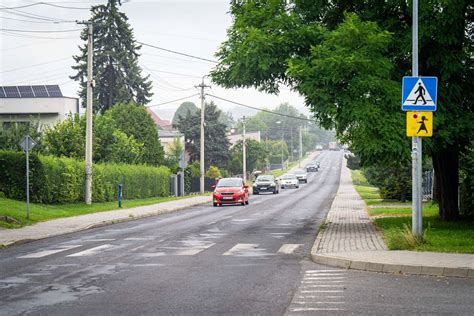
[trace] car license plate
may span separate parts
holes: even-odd
[[[261,187],[260,190],[266,190],[268,188],[266,187]]]
[[[233,197],[224,197],[221,199],[226,200],[233,200]]]

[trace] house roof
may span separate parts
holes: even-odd
[[[64,97],[58,85],[34,85],[32,86],[0,86],[0,98],[41,98]]]
[[[180,137],[184,135],[179,132],[180,131],[166,130],[159,130],[158,133],[159,138],[171,138]]]
[[[168,120],[161,119],[158,115],[149,108],[147,108],[147,111],[150,115],[156,124],[160,126],[162,129],[169,128],[171,127],[171,122]]]

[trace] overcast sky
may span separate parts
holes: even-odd
[[[56,24],[45,21],[47,18],[71,21],[88,19],[90,12],[86,9],[69,9],[40,5],[5,11],[5,7],[23,6],[41,1],[25,0],[20,1],[0,0],[0,21],[1,25],[0,38],[0,85],[60,84],[63,95],[77,97],[78,84],[68,78],[74,73],[71,68],[74,62],[71,56],[79,53],[78,46],[83,43],[79,38],[80,31],[57,33],[18,32],[12,30],[43,31],[65,31],[81,28],[76,23],[64,23]],[[226,31],[231,25],[231,17],[228,13],[230,0],[124,0],[120,10],[128,16],[137,41],[213,60],[220,43],[226,39]],[[214,64],[169,53],[143,46],[139,62],[145,74],[150,74],[153,81],[153,90],[154,94],[151,105],[163,103],[192,95],[199,92],[193,85],[199,84],[202,76],[207,74]],[[265,94],[252,89],[227,90],[213,84],[209,92],[218,96],[261,108],[273,108],[286,101],[302,110],[304,101],[299,95],[284,88],[278,96]],[[93,4],[106,3],[106,0],[45,0],[48,3],[80,8],[86,8]],[[172,109],[176,109],[184,100],[158,106],[152,108],[158,113],[168,119]],[[219,107],[226,110],[235,106],[219,100],[215,100]],[[199,98],[195,96],[187,100],[200,104]],[[30,16],[35,15],[36,19]]]

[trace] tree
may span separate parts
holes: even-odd
[[[36,122],[32,117],[32,122],[11,122],[8,127],[6,124],[0,125],[0,149],[16,151],[23,150],[20,146],[20,143],[26,135],[29,135],[36,143],[32,150],[37,152],[42,150],[42,136],[40,131],[40,127],[39,118]]]
[[[250,139],[246,139],[246,169],[251,172],[254,170],[260,170],[265,168],[269,154],[269,151],[263,143]],[[229,166],[229,170],[234,174],[238,174],[243,172],[243,143],[241,139],[231,148],[231,158]]]
[[[137,142],[143,144],[138,162],[140,163],[152,165],[162,165],[164,161],[164,151],[158,136],[157,126],[149,114],[143,106],[139,106],[130,102],[129,104],[118,104],[106,112],[105,111],[105,116],[109,116],[115,122],[116,126],[128,136],[132,136]]]
[[[128,136],[117,128],[116,124],[111,118],[101,115],[94,115],[93,120],[93,162],[110,162],[134,164],[138,161],[142,145],[135,140],[132,136]],[[84,159],[85,137],[85,131],[86,127],[85,120],[85,116],[74,115],[70,116],[65,120],[58,123],[54,126],[45,130],[43,137],[44,148],[43,152],[52,155],[59,157],[67,157],[82,160]]]
[[[227,165],[229,154],[229,148],[230,144],[226,134],[227,133],[225,125],[219,122],[219,119],[221,112],[212,101],[205,105],[205,160],[205,166],[210,166],[212,165],[222,169]],[[199,110],[196,112],[192,113],[188,111],[185,117],[180,116],[176,125],[179,131],[185,135],[185,149],[189,155],[191,161],[198,161],[200,158],[200,131],[201,111]]]
[[[90,20],[93,24],[94,53],[93,60],[93,68],[95,83],[93,105],[94,113],[103,112],[118,103],[134,102],[140,105],[145,105],[150,101],[152,84],[148,76],[143,76],[142,71],[138,64],[139,51],[141,46],[136,44],[127,16],[118,10],[122,0],[108,0],[106,4],[91,6],[91,12],[92,16]],[[72,56],[77,64],[72,67],[78,73],[70,78],[80,82],[80,89],[79,94],[84,104],[86,104],[87,78],[87,65],[88,33],[86,28],[81,35],[81,39],[87,42],[80,49],[80,55]]]
[[[177,109],[175,113],[174,114],[172,121],[172,125],[175,126],[178,122],[180,116],[185,117],[187,116],[188,111],[192,113],[191,114],[195,113],[199,110],[193,102],[183,102]]]
[[[297,0],[288,5],[283,1],[261,1],[232,2],[233,24],[228,32],[228,38],[217,53],[220,62],[212,73],[213,81],[228,88],[252,87],[276,94],[279,83],[286,83],[302,94],[314,115],[325,127],[334,126],[339,138],[348,144],[366,166],[393,161],[392,167],[410,165],[409,142],[403,134],[405,117],[399,108],[402,76],[411,74],[411,10],[404,1],[379,2],[349,1],[316,2]],[[439,77],[438,110],[436,114],[434,137],[424,142],[432,158],[439,192],[440,217],[444,220],[455,220],[459,214],[457,198],[459,175],[459,156],[469,150],[469,138],[474,132],[473,102],[474,94],[470,80],[473,76],[473,17],[469,10],[469,1],[451,1],[431,0],[421,4],[419,10],[420,32],[420,73]]]

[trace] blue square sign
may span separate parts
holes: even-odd
[[[437,77],[403,77],[402,88],[402,111],[436,111],[437,91]]]

